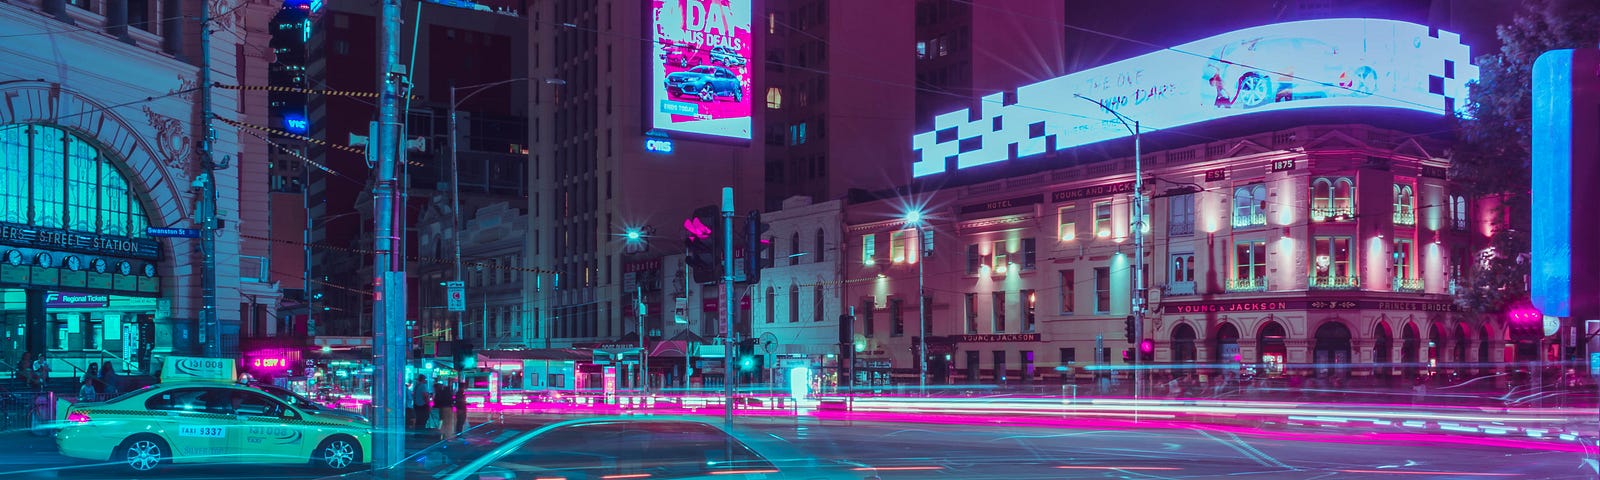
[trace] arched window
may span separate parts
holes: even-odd
[[[1193,328],[1185,323],[1181,323],[1174,328],[1171,336],[1172,340],[1172,362],[1177,364],[1192,363],[1197,361],[1196,334]]]
[[[823,229],[816,229],[813,254],[814,256],[815,262],[821,262],[825,260],[824,253],[825,249],[824,248],[825,238]]]
[[[1312,197],[1311,214],[1311,218],[1315,221],[1321,221],[1330,216],[1332,208],[1333,190],[1333,186],[1331,181],[1325,178],[1317,178],[1312,182],[1311,193]]]
[[[1267,197],[1264,185],[1257,184],[1236,188],[1234,192],[1234,212],[1232,224],[1235,228],[1244,227],[1261,226],[1266,224],[1265,210]]]
[[[792,234],[791,239],[788,261],[788,265],[797,265],[801,256],[799,235],[797,232]]]
[[[1396,184],[1394,187],[1394,208],[1393,219],[1394,223],[1402,225],[1415,225],[1414,204],[1414,192],[1411,186],[1407,184]]]
[[[144,238],[149,224],[136,194],[112,160],[104,156],[93,143],[52,125],[0,125],[0,221],[98,234]]]
[[[1463,195],[1454,195],[1450,197],[1451,211],[1451,217],[1454,228],[1458,230],[1465,230],[1467,226],[1467,203]]]
[[[800,313],[799,304],[799,289],[797,285],[791,285],[789,292],[789,322],[794,323],[799,322]]]
[[[1332,207],[1334,216],[1352,217],[1355,213],[1354,184],[1352,180],[1348,178],[1340,178],[1334,181],[1333,203]]]
[[[1346,219],[1354,215],[1353,182],[1350,178],[1338,177],[1340,178],[1316,178],[1312,184],[1312,201],[1311,216],[1314,221],[1337,220]]]
[[[770,324],[775,322],[775,291],[773,287],[769,286],[766,290],[765,301],[765,322]]]

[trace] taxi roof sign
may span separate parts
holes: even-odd
[[[164,382],[185,381],[234,382],[237,377],[235,360],[227,358],[182,357],[174,356],[165,358],[159,381]]]

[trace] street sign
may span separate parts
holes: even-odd
[[[465,285],[463,281],[451,281],[447,283],[448,311],[455,312],[463,312],[466,310]]]
[[[688,324],[687,313],[687,298],[679,297],[674,299],[674,324]]]
[[[201,235],[199,229],[179,228],[153,227],[147,227],[146,232],[148,236],[155,237],[197,238]]]

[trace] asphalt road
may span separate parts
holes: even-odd
[[[1293,479],[1514,478],[1533,479],[1595,478],[1594,454],[1561,447],[1539,448],[1537,443],[1434,435],[1396,435],[1384,432],[1325,432],[1310,430],[1259,430],[1196,425],[1191,428],[1151,428],[1120,425],[1103,428],[1075,428],[1007,423],[920,424],[784,418],[742,419],[739,427],[753,434],[770,434],[791,442],[798,450],[814,456],[849,460],[877,467],[883,479],[1035,479],[1094,478],[1181,479],[1198,478]],[[116,468],[98,467],[56,455],[51,439],[14,432],[0,433],[0,478],[128,478]],[[209,479],[318,478],[324,472],[302,467],[241,468],[237,466],[183,466],[164,469],[158,478]],[[510,427],[522,430],[558,419],[550,416],[507,418]],[[410,442],[409,449],[420,448],[428,442],[418,439]]]

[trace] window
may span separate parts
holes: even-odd
[[[1351,262],[1353,255],[1351,250],[1352,238],[1340,236],[1320,236],[1313,239],[1312,264],[1313,273],[1310,284],[1310,288],[1339,289],[1353,289],[1359,287],[1359,276],[1355,275],[1351,268]]]
[[[924,256],[931,256],[934,249],[934,239],[935,237],[934,230],[930,228],[925,228],[921,230],[922,234],[918,247],[920,249],[917,254],[917,261],[921,261]]]
[[[992,327],[994,333],[1001,333],[1006,331],[1006,313],[1005,292],[992,292]]]
[[[875,234],[866,234],[862,236],[862,262],[866,265],[871,265],[875,264]]]
[[[978,333],[978,320],[979,316],[976,303],[976,293],[967,293],[964,295],[965,317],[965,333],[971,334]]]
[[[1265,186],[1261,184],[1256,184],[1235,188],[1234,193],[1232,226],[1236,228],[1262,226],[1266,225],[1266,210],[1267,194]]]
[[[1194,262],[1194,253],[1180,253],[1170,255],[1171,260],[1169,264],[1169,282],[1164,293],[1168,295],[1192,295],[1197,293],[1195,281]]]
[[[1347,178],[1318,178],[1312,181],[1312,198],[1311,217],[1313,221],[1338,220],[1347,220],[1354,216],[1353,180]]]
[[[63,171],[66,164],[64,152],[65,146],[64,132],[53,128],[36,126],[33,129],[33,168],[32,183],[35,187],[33,195],[34,210],[32,223],[38,226],[52,228],[66,228],[64,216],[65,210],[64,188],[65,172]]]
[[[825,318],[824,311],[824,298],[822,286],[815,286],[813,289],[813,322],[821,322]]]
[[[1097,238],[1109,238],[1111,235],[1111,223],[1112,217],[1111,202],[1106,201],[1094,203],[1094,214],[1093,227]]]
[[[88,143],[70,136],[64,136],[69,139],[66,147],[69,151],[67,158],[67,228],[71,230],[90,232],[99,231],[98,225],[100,165],[97,158],[98,154]]]
[[[1229,290],[1236,291],[1264,291],[1266,287],[1265,280],[1266,266],[1265,262],[1266,256],[1265,241],[1247,241],[1236,243],[1234,255],[1234,273],[1229,285]]]
[[[1168,234],[1173,236],[1192,235],[1194,230],[1194,194],[1170,196],[1168,201],[1169,213]]]
[[[1075,270],[1063,270],[1059,272],[1060,282],[1060,312],[1063,314],[1070,314],[1074,313],[1075,307]]]
[[[825,249],[824,248],[825,241],[824,232],[822,229],[818,229],[815,234],[814,249],[812,253],[815,263],[819,263],[825,260],[824,253]]]
[[[902,263],[906,261],[906,242],[907,230],[900,230],[891,233],[891,261],[894,263]]]
[[[875,335],[875,325],[874,316],[875,306],[873,300],[869,298],[862,300],[858,309],[861,313],[861,323],[863,335],[869,337]]]
[[[1005,241],[996,241],[992,243],[993,269],[993,273],[1000,274],[1004,274],[1007,270],[1009,266],[1007,247]]]
[[[1076,362],[1075,348],[1059,348],[1060,364],[1062,365],[1068,365]]]
[[[1074,211],[1074,206],[1070,204],[1058,209],[1058,241],[1070,241],[1076,238],[1075,220],[1072,215]]]
[[[789,320],[788,318],[789,323],[798,323],[800,314],[799,303],[799,290],[797,285],[791,285],[789,292],[789,302],[788,306]]]
[[[1035,245],[1036,243],[1034,238],[1024,238],[1022,241],[1022,270],[1033,270],[1036,264],[1035,251]]]
[[[1022,303],[1022,332],[1034,332],[1036,324],[1036,315],[1037,299],[1035,290],[1022,290],[1020,293],[1020,300]]]
[[[1414,204],[1415,206],[1414,189],[1410,184],[1396,184],[1394,187],[1394,200],[1393,223],[1400,225],[1415,225],[1415,219]]]
[[[798,264],[802,253],[800,249],[800,238],[798,233],[793,233],[791,237],[790,248],[788,259],[788,264],[792,266]]]
[[[899,337],[904,335],[903,303],[902,299],[894,298],[890,300],[891,330],[891,336]]]
[[[976,244],[972,244],[968,246],[967,259],[967,274],[978,274],[983,264],[984,259],[980,252],[980,247]]]
[[[1465,230],[1467,227],[1467,220],[1468,214],[1467,207],[1467,203],[1463,195],[1451,195],[1447,197],[1450,205],[1450,216],[1453,228],[1457,230]]]
[[[775,322],[775,303],[776,299],[775,294],[775,289],[770,286],[766,288],[765,305],[765,322],[771,324]]]
[[[767,103],[767,108],[774,110],[778,110],[782,108],[782,90],[778,87],[769,87],[767,91],[766,101]]]
[[[1109,267],[1096,267],[1094,270],[1095,291],[1096,295],[1095,313],[1099,314],[1103,314],[1110,311],[1110,287],[1111,283]]]
[[[1395,239],[1393,255],[1395,272],[1395,291],[1421,291],[1421,286],[1416,269],[1414,254],[1414,241],[1407,239]]]

